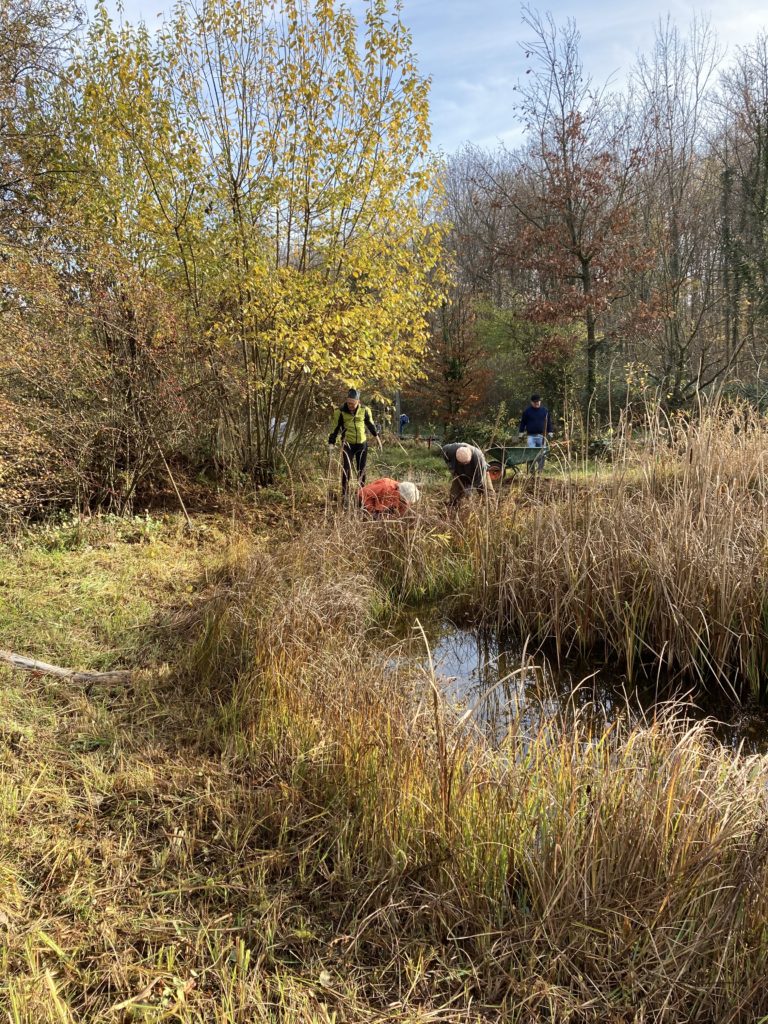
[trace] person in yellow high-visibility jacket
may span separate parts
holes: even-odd
[[[352,387],[348,392],[346,400],[336,412],[333,429],[328,440],[330,446],[335,447],[337,436],[341,433],[342,443],[342,468],[341,481],[342,501],[346,498],[351,470],[354,462],[360,487],[364,486],[368,448],[367,433],[375,437],[381,449],[381,440],[368,407],[361,405],[360,392]]]

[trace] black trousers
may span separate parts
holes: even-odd
[[[365,483],[365,478],[368,449],[367,441],[360,444],[349,444],[344,442],[342,446],[342,469],[341,484],[342,496],[346,495],[353,463],[356,470],[358,481],[361,488]]]

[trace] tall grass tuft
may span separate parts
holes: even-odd
[[[562,482],[542,480],[531,493],[514,492],[501,502],[491,529],[491,546],[476,545],[483,555],[474,572],[476,612],[502,627],[555,645],[561,658],[576,653],[622,662],[631,677],[642,669],[716,687],[731,696],[748,688],[759,691],[768,666],[768,578],[766,562],[768,424],[762,418],[745,426],[743,414],[708,412],[696,420],[654,421],[640,443],[627,436],[617,438],[613,472]]]
[[[524,481],[454,516],[438,499],[405,521],[372,522],[352,516],[311,531],[288,559],[283,552],[274,566],[266,553],[249,562],[253,600],[270,602],[277,592],[268,574],[287,574],[292,602],[301,609],[300,592],[309,578],[328,581],[324,607],[313,606],[284,624],[287,641],[292,644],[342,618],[364,625],[380,624],[404,605],[446,598],[477,622],[554,647],[558,658],[596,658],[621,665],[632,679],[643,674],[707,688],[733,699],[762,691],[768,667],[768,496],[766,474],[768,423],[762,418],[747,419],[741,411],[704,410],[697,419],[649,417],[640,437],[626,430],[615,435],[611,468]],[[224,647],[207,644],[219,659]]]

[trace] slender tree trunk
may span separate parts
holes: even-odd
[[[596,387],[596,361],[598,344],[596,334],[596,319],[594,309],[591,305],[587,305],[585,312],[586,340],[586,384],[583,413],[584,411],[585,421],[589,414],[590,408],[594,398]],[[589,260],[581,257],[581,280],[584,297],[588,299],[592,292],[592,285],[591,268]]]

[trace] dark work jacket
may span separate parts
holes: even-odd
[[[524,411],[521,418],[519,429],[521,433],[525,432],[531,435],[544,435],[553,432],[551,418],[548,409],[542,405],[537,409],[532,406],[528,406]]]
[[[487,464],[484,455],[480,449],[475,446],[456,442],[443,446],[442,453],[454,477],[459,478],[467,487],[482,487],[484,480]],[[472,452],[472,457],[469,463],[462,465],[456,461],[456,452],[459,447],[469,447]]]
[[[329,437],[329,444],[335,444],[337,436],[341,432],[342,440],[348,444],[366,444],[366,429],[372,436],[377,437],[377,430],[372,420],[369,408],[359,404],[355,411],[351,412],[345,403],[337,410],[334,424],[334,428]]]

